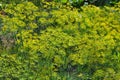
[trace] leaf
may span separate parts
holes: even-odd
[[[72,0],[72,2],[77,2],[77,0]]]
[[[80,3],[84,1],[83,0],[79,0]]]
[[[62,3],[66,3],[68,0],[61,0]]]

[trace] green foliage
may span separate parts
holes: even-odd
[[[4,9],[5,15],[1,14],[0,17],[1,19],[0,24],[0,36],[1,40],[0,44],[2,44],[0,47],[0,80],[118,80],[120,75],[120,33],[120,18],[119,14],[120,12],[119,3],[113,7],[109,7],[105,6],[102,10],[101,8],[89,5],[90,6],[83,6],[79,12],[78,9],[71,7],[69,3],[66,5],[62,5],[61,3],[49,2],[43,2],[43,6],[38,8],[31,2],[23,2],[25,3],[13,4],[7,4],[6,8]]]

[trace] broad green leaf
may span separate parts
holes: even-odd
[[[66,3],[68,0],[61,0],[62,3]]]

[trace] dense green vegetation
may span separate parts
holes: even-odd
[[[79,7],[84,5],[86,1],[90,4],[93,4],[97,6],[109,5],[110,6],[111,5],[112,6],[116,4],[116,3],[120,1],[118,0],[0,0],[0,3],[5,4],[10,4],[10,3],[14,4],[18,3],[16,4],[24,2],[29,2],[29,1],[34,3],[35,5],[40,6],[41,6],[41,3],[45,1],[50,2],[55,1],[53,2],[65,3],[69,3],[67,2],[71,3],[74,7]]]
[[[0,19],[0,76],[0,80],[119,80],[120,78],[120,1],[113,6],[107,6],[97,7],[93,5],[81,6],[80,8],[72,6],[68,1],[67,3],[63,0],[65,3],[61,2],[55,2],[58,0],[48,2],[40,0],[39,1],[35,0],[25,0],[27,1],[19,0],[21,1],[15,0],[11,0],[11,2],[7,2],[7,0],[3,0],[1,4]]]

